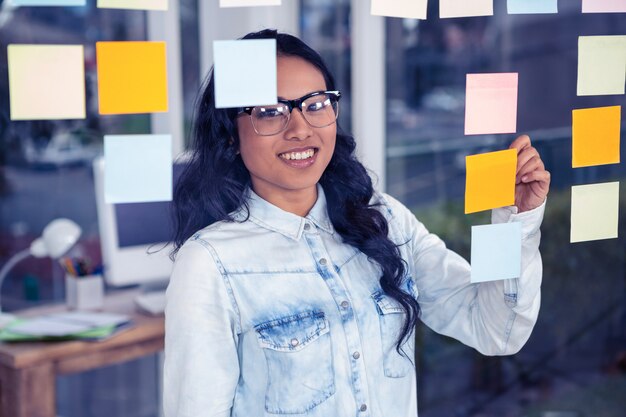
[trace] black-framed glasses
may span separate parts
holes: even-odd
[[[237,116],[246,113],[250,116],[254,130],[258,135],[267,136],[275,135],[281,132],[287,128],[293,108],[296,108],[300,110],[304,118],[310,126],[320,128],[328,126],[336,122],[339,110],[338,106],[338,102],[341,96],[340,91],[317,91],[307,94],[299,99],[289,100],[279,99],[277,104],[271,105],[239,108]]]

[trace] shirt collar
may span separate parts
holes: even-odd
[[[307,220],[311,222],[317,227],[330,234],[335,233],[327,211],[327,202],[324,191],[322,186],[318,183],[317,186],[317,199],[314,205],[306,216],[302,217],[284,210],[265,200],[255,193],[249,185],[246,190],[247,194],[247,201],[250,212],[250,217],[252,221],[267,229],[275,231],[295,240],[299,240],[302,235]]]

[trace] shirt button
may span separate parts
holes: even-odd
[[[293,338],[291,341],[291,345],[295,347],[296,346],[300,343],[299,342],[296,338]]]
[[[325,258],[321,258],[319,261],[319,262],[321,265],[325,265],[327,264],[327,260]]]
[[[364,412],[365,411],[367,410],[367,406],[366,404],[362,404],[360,407],[360,411]]]
[[[304,230],[308,231],[308,229],[309,231],[311,227],[309,223],[305,223],[304,228]]]
[[[347,308],[349,305],[350,304],[346,301],[342,301],[340,305],[342,306],[340,307]]]
[[[360,355],[360,353],[358,352],[354,352],[352,356],[353,356],[354,359],[359,359]]]

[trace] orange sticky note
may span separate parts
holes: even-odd
[[[465,210],[467,214],[515,204],[515,181],[517,165],[517,149],[511,149],[500,151],[466,156],[466,181]]]
[[[620,163],[620,140],[621,106],[602,107],[572,110],[573,118],[572,168]]]
[[[96,46],[98,77],[99,109],[100,114],[122,114],[166,112],[168,108],[166,51],[166,42],[97,42]]]

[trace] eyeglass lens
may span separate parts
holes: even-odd
[[[271,135],[279,133],[286,128],[290,118],[289,105],[282,103],[276,105],[264,106],[258,106],[253,109],[251,115],[253,126],[256,132],[261,135]],[[335,122],[338,114],[338,104],[336,98],[328,94],[320,94],[309,98],[302,102],[301,109],[303,115],[305,119],[311,126],[320,128],[328,126]]]

